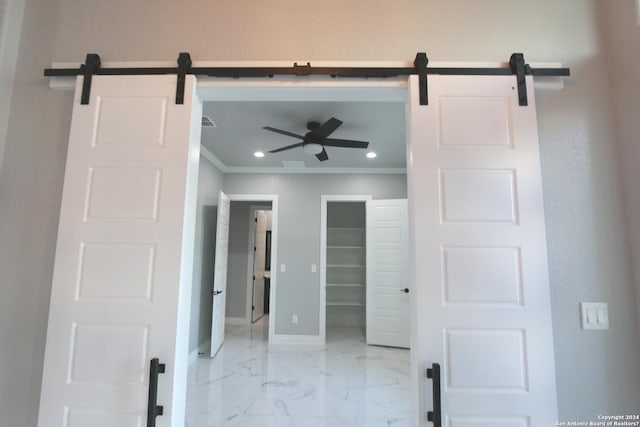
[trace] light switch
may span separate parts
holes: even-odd
[[[588,303],[584,302],[580,303],[581,315],[581,321],[582,329],[588,329],[605,330],[609,329],[608,312],[608,308],[606,303]]]
[[[285,264],[281,264],[280,267],[280,271],[284,273],[285,271],[286,273],[286,266]]]
[[[312,264],[311,267],[311,272],[313,273],[317,272],[317,266],[316,264]]]

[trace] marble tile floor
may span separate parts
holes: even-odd
[[[355,328],[328,328],[326,347],[292,346],[269,348],[268,344],[267,315],[255,324],[248,326],[227,326],[224,345],[214,359],[200,357],[189,367],[188,380],[186,427],[246,426],[251,427],[389,427],[406,427],[410,425],[409,350],[370,346],[364,344],[363,330]]]

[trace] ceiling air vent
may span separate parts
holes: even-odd
[[[305,164],[304,161],[282,161],[283,167],[289,169],[300,169],[305,168]]]
[[[209,116],[203,115],[202,118],[202,127],[213,127],[213,128],[217,127],[216,125]]]

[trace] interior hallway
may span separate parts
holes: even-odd
[[[406,427],[410,425],[409,350],[369,346],[365,345],[362,330],[355,328],[327,328],[327,348],[292,347],[268,348],[268,315],[251,326],[227,326],[224,346],[213,360],[206,356],[200,357],[189,367],[188,382],[186,427],[249,426],[307,427],[336,426],[371,427],[383,426]]]

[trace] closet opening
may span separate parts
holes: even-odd
[[[327,339],[331,339],[334,334],[348,335],[364,341],[366,333],[366,201],[329,201],[326,207],[326,265],[325,269],[326,285],[326,329]]]

